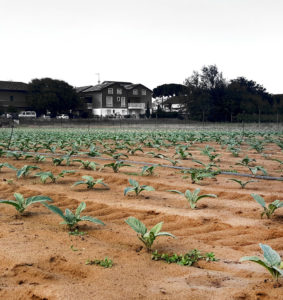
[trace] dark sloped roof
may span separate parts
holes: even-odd
[[[84,91],[84,92],[88,92],[101,91],[101,90],[110,86],[113,85],[113,82],[103,82],[103,83],[93,86],[92,86],[89,88],[85,90]]]
[[[93,86],[89,85],[88,86],[76,87],[76,92],[78,93],[82,92],[87,89]]]
[[[17,91],[27,91],[27,84],[22,82],[6,81],[0,81],[0,90],[4,90]]]
[[[115,84],[119,84],[120,86],[126,88],[124,89],[130,90],[138,86],[141,86],[147,89],[152,92],[150,89],[145,86],[141,84],[134,84],[130,82],[112,81],[105,81],[100,84],[98,84],[94,86],[90,86],[90,87],[80,91],[85,93],[90,92],[98,92]]]

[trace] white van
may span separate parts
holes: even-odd
[[[17,116],[20,118],[36,118],[36,112],[34,111],[23,111]]]

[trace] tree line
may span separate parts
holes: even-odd
[[[283,95],[273,95],[267,92],[265,88],[261,85],[252,80],[249,80],[244,77],[240,77],[227,81],[218,69],[216,65],[202,66],[201,71],[193,71],[192,75],[185,79],[184,84],[164,84],[153,89],[153,97],[159,100],[159,116],[161,116],[165,109],[172,111],[173,103],[179,103],[179,113],[186,118],[202,121],[243,121],[256,121],[261,122],[262,120],[277,121],[283,113]]]

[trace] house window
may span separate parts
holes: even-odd
[[[92,97],[85,97],[86,104],[87,103],[92,103]]]
[[[117,97],[117,102],[120,102],[121,98],[119,97]]]
[[[14,101],[14,96],[12,95],[11,94],[10,99],[11,102]]]
[[[142,95],[146,95],[146,90],[144,89],[142,89]]]
[[[137,89],[133,89],[133,95],[138,95],[138,90]]]
[[[120,95],[122,94],[122,89],[121,88],[117,88],[117,94]]]
[[[121,97],[121,107],[126,107],[126,98],[125,97]]]
[[[113,105],[113,97],[111,96],[106,96],[106,107],[112,107]]]
[[[108,88],[108,94],[113,94],[113,88]]]

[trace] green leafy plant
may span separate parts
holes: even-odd
[[[230,179],[228,180],[233,181],[239,184],[243,190],[245,188],[246,186],[246,185],[252,182],[258,182],[255,180],[243,181],[236,179]]]
[[[14,193],[15,200],[0,200],[0,203],[11,205],[15,207],[17,211],[21,214],[24,213],[25,209],[29,206],[35,203],[44,203],[47,201],[53,202],[52,201],[52,199],[46,196],[35,196],[29,197],[25,199],[23,195],[19,193]]]
[[[57,166],[61,165],[65,158],[63,157],[59,158],[52,158],[52,161],[55,166]]]
[[[31,170],[40,169],[39,167],[35,166],[28,165],[24,165],[21,169],[18,169],[16,174],[17,178],[26,177],[29,173],[30,175]]]
[[[196,205],[197,203],[200,199],[209,197],[212,198],[216,198],[218,197],[214,194],[207,194],[199,195],[200,191],[200,189],[198,188],[192,192],[190,190],[186,190],[185,193],[183,193],[177,190],[169,190],[169,192],[172,192],[177,193],[185,197],[189,203],[191,208],[194,209],[196,208]]]
[[[50,171],[46,172],[40,172],[35,174],[35,176],[40,177],[41,182],[45,184],[48,178],[49,179],[50,179],[52,183],[56,183],[59,178],[63,178],[66,174],[71,174],[76,172],[73,170],[64,170],[57,175],[55,175],[51,172]]]
[[[214,178],[218,173],[219,175],[219,171],[214,171],[210,170],[200,169],[194,168],[196,169],[192,169],[182,172],[185,173],[189,173],[191,176],[191,181],[194,185],[194,183],[198,183],[204,179],[207,178]]]
[[[9,157],[11,157],[15,159],[16,160],[20,160],[20,158],[24,156],[23,155],[21,152],[11,151],[10,152],[6,152],[6,156]]]
[[[45,161],[45,157],[42,155],[37,154],[37,155],[34,156],[34,160],[37,162],[40,162]]]
[[[140,185],[136,180],[130,179],[129,178],[129,183],[133,186],[131,187],[126,187],[124,190],[124,195],[126,195],[130,192],[135,192],[136,196],[138,196],[141,192],[145,190],[146,191],[154,191],[155,189],[153,187],[145,185]]]
[[[200,253],[200,251],[196,249],[190,251],[183,255],[181,254],[179,255],[175,253],[171,255],[170,255],[166,253],[159,253],[156,249],[152,254],[152,260],[153,260],[157,261],[162,260],[170,264],[171,263],[175,263],[179,265],[186,266],[192,266],[192,265],[200,260],[212,261],[216,261],[219,260],[215,258],[215,254],[213,252],[205,253],[204,255]]]
[[[276,200],[271,203],[267,206],[266,205],[265,201],[260,195],[256,194],[251,194],[251,195],[257,203],[258,203],[262,206],[264,210],[261,214],[261,216],[262,218],[265,214],[269,220],[277,208],[283,207],[283,202],[281,202],[278,200]]]
[[[252,159],[247,156],[246,156],[239,162],[235,164],[237,165],[248,166],[250,163],[255,162],[256,162],[256,159]]]
[[[90,216],[80,216],[81,212],[86,208],[86,204],[82,201],[76,210],[75,214],[73,214],[71,210],[67,208],[65,211],[65,215],[62,210],[56,206],[45,204],[44,205],[53,212],[59,215],[63,220],[64,221],[59,224],[66,224],[69,228],[69,230],[73,231],[77,225],[78,222],[83,221],[87,221],[98,224],[102,225],[106,225],[103,222],[98,219],[94,218]]]
[[[256,175],[258,171],[261,171],[263,175],[266,175],[267,177],[268,174],[266,170],[265,171],[264,167],[260,166],[255,166],[253,167],[248,167],[252,174],[255,175]]]
[[[8,163],[0,163],[0,172],[2,168],[5,167],[9,168],[13,170],[17,170],[18,169],[14,167]]]
[[[175,236],[170,233],[166,232],[159,232],[162,228],[163,222],[161,222],[157,224],[148,231],[148,230],[144,224],[139,220],[134,217],[129,217],[125,222],[136,232],[138,233],[138,237],[143,243],[146,247],[147,251],[151,251],[151,248],[154,241],[157,237],[162,236],[169,236],[175,238]]]
[[[96,170],[96,168],[99,164],[95,162],[93,162],[86,160],[86,161],[79,159],[74,159],[73,162],[80,162],[81,164],[80,168],[83,168],[89,170]]]
[[[141,175],[144,176],[142,175],[150,176],[148,175],[153,175],[155,168],[159,165],[152,165],[150,166],[144,166],[143,165]]]
[[[251,261],[261,265],[269,271],[273,278],[277,281],[280,276],[283,276],[283,261],[281,261],[280,255],[268,245],[260,244],[259,245],[263,252],[264,259],[261,259],[256,256],[246,256],[241,258],[240,260],[241,262],[246,261]]]
[[[115,173],[119,173],[118,172],[121,167],[130,166],[132,165],[126,164],[124,162],[120,161],[116,161],[108,164],[105,164],[104,167],[108,167],[112,168]]]
[[[106,257],[104,260],[95,259],[93,260],[88,260],[86,261],[86,265],[97,265],[101,266],[105,268],[111,268],[113,265],[113,261],[110,259]]]
[[[78,181],[73,184],[73,186],[81,185],[82,184],[86,184],[88,189],[90,189],[94,188],[95,185],[100,184],[107,188],[108,189],[109,189],[108,185],[103,182],[103,179],[97,179],[95,180],[92,176],[86,175],[81,177],[86,180],[81,181]]]

